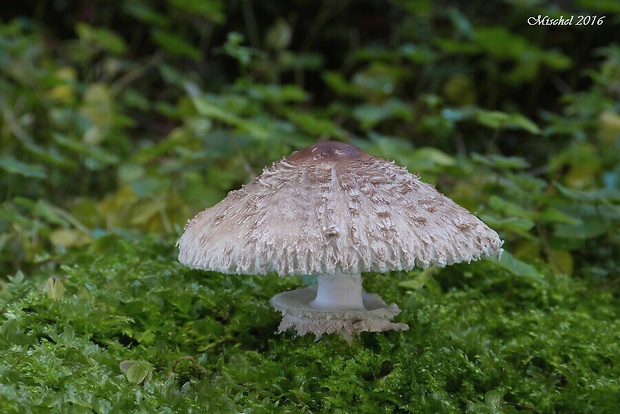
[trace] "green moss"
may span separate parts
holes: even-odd
[[[294,337],[289,333],[275,334],[280,315],[268,306],[268,297],[301,282],[289,279],[216,274],[187,270],[176,262],[171,242],[146,237],[129,241],[114,237],[94,245],[75,265],[60,267],[66,276],[63,296],[56,301],[43,291],[46,274],[32,275],[27,281],[15,276],[3,296],[0,344],[0,399],[6,412],[58,410],[65,412],[181,412],[206,410],[217,412],[307,412],[408,412],[447,413],[514,412],[525,409],[542,413],[563,412],[613,412],[620,404],[620,349],[617,300],[609,290],[591,290],[581,281],[545,273],[544,282],[510,288],[511,275],[490,261],[440,270],[421,290],[411,291],[395,286],[408,276],[401,273],[368,278],[373,290],[384,292],[404,309],[399,319],[410,324],[409,332],[363,333],[351,346],[337,336],[327,335],[316,342],[312,336]],[[142,361],[149,370],[137,380],[123,374],[121,362]],[[469,271],[468,286],[457,289],[440,284],[465,268]],[[498,279],[491,289],[487,284],[494,278]]]

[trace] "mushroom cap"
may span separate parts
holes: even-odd
[[[349,275],[370,271],[409,270],[417,266],[425,268],[432,264],[442,266],[464,261],[476,260],[485,255],[500,255],[503,242],[497,234],[471,213],[393,162],[371,155],[351,145],[338,142],[325,142],[312,145],[288,156],[266,168],[260,176],[240,189],[229,193],[221,202],[203,211],[189,221],[177,244],[180,250],[179,261],[190,267],[227,273],[250,274],[264,274],[275,272],[282,276],[312,274],[332,274],[338,271]]]

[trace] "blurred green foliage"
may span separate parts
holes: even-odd
[[[620,271],[620,60],[618,5],[614,0],[583,0],[575,2],[504,0],[486,8],[449,2],[409,1],[272,2],[198,0],[50,2],[32,0],[0,4],[0,334],[0,404],[6,412],[64,410],[79,412],[254,411],[275,406],[291,412],[463,412],[613,412],[618,406],[618,306]],[[399,304],[412,329],[404,334],[364,335],[353,349],[330,337],[313,344],[311,338],[274,337],[278,315],[268,307],[268,298],[299,281],[188,272],[176,263],[172,247],[186,220],[259,174],[262,167],[313,142],[331,139],[346,141],[405,166],[481,217],[507,241],[502,260],[389,276],[401,284],[388,284],[387,278],[370,277],[366,284]],[[600,26],[529,26],[526,19],[535,16],[605,15]]]

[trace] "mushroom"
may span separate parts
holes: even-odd
[[[410,270],[416,266],[425,268],[432,264],[442,266],[464,261],[471,261],[487,255],[501,255],[503,242],[498,235],[475,216],[400,166],[369,154],[351,145],[333,141],[314,144],[275,163],[252,182],[228,194],[221,202],[203,211],[189,221],[178,243],[180,262],[190,267],[232,274],[266,274],[274,272],[281,276],[316,275],[318,284],[275,295],[269,302],[284,315],[278,332],[293,328],[299,334],[313,333],[318,337],[325,333],[339,333],[349,340],[352,334],[365,331],[407,330],[408,325],[391,321],[401,311],[396,304],[387,305],[378,295],[365,292],[362,287],[361,272],[386,272],[392,270]]]

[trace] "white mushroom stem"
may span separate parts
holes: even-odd
[[[339,272],[332,275],[320,275],[317,277],[318,285],[316,299],[309,303],[314,309],[328,310],[365,310],[362,297],[363,292],[361,274],[353,275]]]

